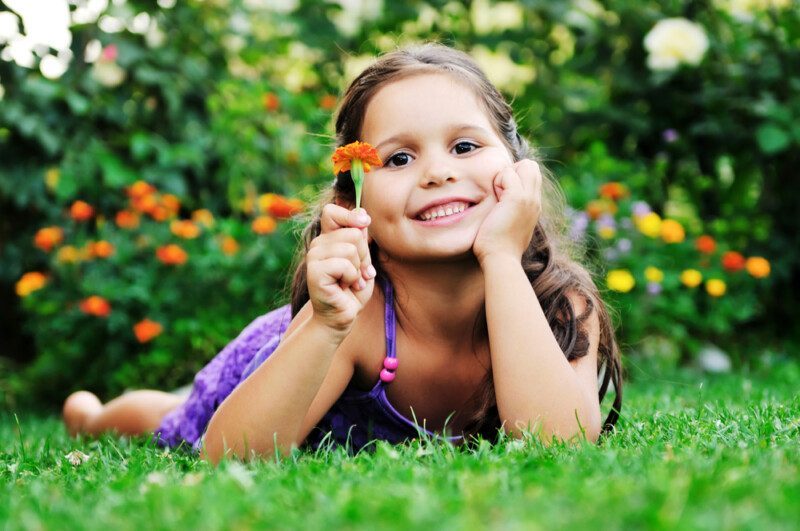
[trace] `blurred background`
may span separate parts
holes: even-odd
[[[0,0],[0,405],[57,404],[72,389],[89,388],[106,398],[127,388],[147,386],[170,389],[184,384],[253,318],[289,301],[288,283],[293,252],[304,222],[304,209],[331,180],[332,117],[345,84],[379,54],[409,43],[436,40],[470,53],[513,104],[521,131],[538,149],[566,192],[571,237],[585,247],[586,258],[613,310],[626,367],[642,365],[656,369],[695,364],[709,371],[741,370],[797,356],[800,249],[796,218],[800,202],[800,4],[791,0],[644,1],[617,0],[526,1],[238,0]]]

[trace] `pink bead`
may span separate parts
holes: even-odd
[[[392,382],[395,378],[395,373],[390,371],[386,369],[383,369],[380,373],[380,380],[386,383]]]
[[[395,358],[391,358],[387,357],[383,359],[383,364],[386,369],[392,371],[397,369],[398,365],[399,364],[397,359]]]

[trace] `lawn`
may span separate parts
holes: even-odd
[[[423,441],[396,447],[379,444],[375,452],[348,457],[342,450],[296,454],[279,462],[228,463],[215,470],[190,455],[156,449],[144,439],[104,438],[98,441],[68,439],[56,417],[5,413],[0,420],[0,529],[174,528],[403,529],[422,526],[428,529],[670,528],[715,529],[797,529],[800,515],[800,363],[778,361],[746,374],[709,375],[686,369],[663,374],[631,363],[623,417],[617,432],[599,446],[549,447],[511,442],[464,451]],[[65,456],[76,449],[90,456],[86,462],[73,466]]]

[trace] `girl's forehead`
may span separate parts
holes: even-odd
[[[450,75],[442,73],[424,73],[390,82],[380,88],[368,103],[364,117],[361,134],[363,140],[375,145],[392,136],[411,133],[436,131],[440,129],[451,129],[456,125],[469,125],[491,131],[495,130],[483,104],[473,90],[464,83]]]

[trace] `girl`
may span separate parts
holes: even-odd
[[[158,441],[168,445],[191,444],[214,463],[229,453],[243,458],[288,452],[292,446],[317,447],[329,431],[333,440],[359,449],[375,438],[399,443],[422,432],[457,443],[474,434],[494,440],[500,427],[516,437],[531,429],[545,442],[585,437],[593,441],[615,425],[621,405],[621,365],[609,316],[588,272],[571,258],[558,223],[559,195],[534,159],[513,118],[511,108],[468,55],[441,45],[427,44],[386,54],[356,78],[344,94],[336,122],[337,143],[341,146],[360,139],[375,146],[383,163],[365,176],[362,208],[355,212],[355,188],[348,172],[340,173],[315,208],[297,258],[290,303],[256,319],[197,375],[188,400],[160,391],[134,391],[104,404],[85,390],[69,396],[63,408],[69,433],[97,434],[109,429],[128,434],[154,433]],[[601,423],[600,404],[611,380],[616,397],[607,419]]]

